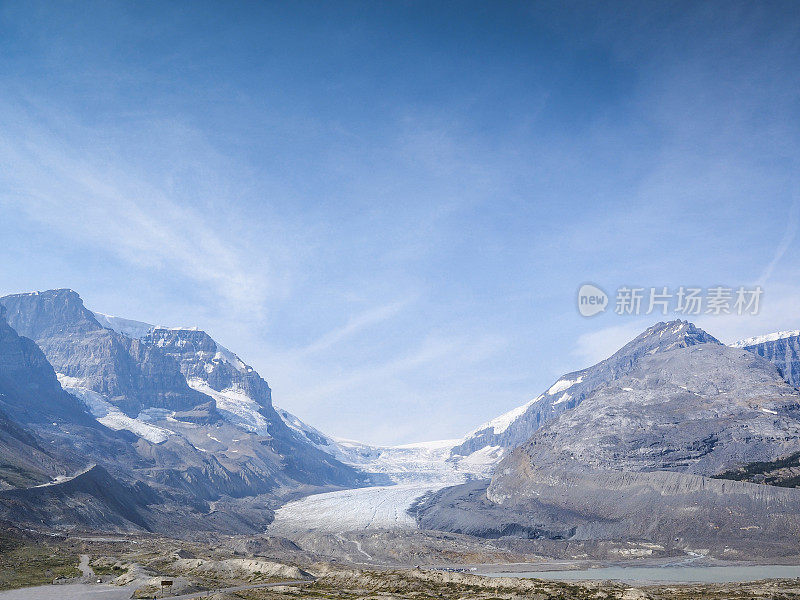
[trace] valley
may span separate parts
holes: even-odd
[[[443,1],[0,0],[0,600],[800,600],[800,68],[800,0],[693,0]]]
[[[728,347],[687,321],[654,324],[606,360],[586,369],[563,375],[536,398],[456,439],[381,447],[331,436],[272,404],[271,388],[255,370],[200,329],[155,326],[89,311],[71,289],[0,298],[6,324],[0,350],[6,350],[4,391],[0,407],[6,414],[0,517],[31,550],[52,543],[68,553],[100,555],[99,572],[114,564],[113,582],[128,592],[146,588],[158,577],[180,577],[185,594],[213,586],[233,588],[271,583],[262,577],[309,575],[305,590],[336,598],[402,584],[423,594],[499,593],[583,594],[589,597],[634,597],[627,584],[648,587],[635,597],[682,597],[656,587],[696,580],[725,587],[774,573],[789,580],[800,548],[800,491],[792,486],[795,458],[800,449],[800,392],[792,384],[793,354],[769,349],[770,342],[789,349],[787,334]],[[217,593],[219,597],[287,598],[298,592],[278,585]],[[21,381],[34,382],[49,395],[38,412],[31,412]],[[598,587],[578,579],[619,579],[619,583]],[[538,572],[536,565],[547,568],[556,561],[557,572]],[[10,579],[6,587],[22,586],[24,579]],[[545,578],[550,583],[531,583],[530,576]]]

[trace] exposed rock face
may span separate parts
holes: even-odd
[[[785,383],[772,364],[748,352],[715,344],[703,344],[659,353],[642,358],[628,374],[601,386],[579,406],[547,424],[519,449],[537,468],[564,465],[630,471],[668,470],[713,475],[747,462],[772,460],[796,450],[800,444],[800,394]]]
[[[265,472],[280,485],[290,485],[292,480],[315,485],[329,484],[351,486],[362,485],[367,478],[316,447],[306,439],[290,429],[272,406],[271,390],[267,382],[252,368],[227,349],[216,343],[206,332],[196,329],[155,327],[141,338],[142,343],[163,353],[178,364],[182,375],[190,386],[215,398],[216,408],[228,422],[235,426],[263,437],[247,447],[247,454],[258,460],[249,465],[239,465],[247,479],[257,481]],[[241,445],[244,436],[237,436]],[[279,468],[269,466],[276,462]]]
[[[251,367],[245,364],[234,354],[214,341],[206,332],[196,329],[170,329],[157,327],[141,338],[144,343],[158,348],[177,362],[184,377],[188,380],[201,380],[214,390],[238,389],[265,407],[271,406],[271,391],[266,381]]]
[[[756,338],[738,343],[735,345],[756,354],[773,363],[786,381],[796,388],[800,388],[800,332],[786,332],[790,334],[783,337],[779,335],[765,336],[761,339]]]
[[[217,344],[206,332],[196,329],[177,328],[173,329],[156,327],[141,338],[141,343],[151,348],[155,348],[176,362],[184,379],[191,386],[210,393],[219,392],[223,403],[227,400],[226,395],[240,395],[255,403],[253,409],[264,418],[263,426],[273,434],[278,433],[288,434],[283,421],[273,408],[271,390],[266,381],[252,368],[227,349]]]
[[[175,360],[140,340],[127,337],[109,329],[104,329],[89,310],[85,308],[79,295],[71,290],[52,290],[38,293],[12,295],[0,298],[0,303],[6,307],[8,322],[19,334],[33,339],[44,352],[48,360],[58,372],[79,381],[82,386],[104,395],[128,416],[135,417],[142,410],[153,408],[173,410],[188,410],[200,404],[208,403],[212,399],[188,387]]]
[[[661,543],[676,538],[689,547],[767,548],[771,554],[796,550],[800,519],[800,491],[708,478],[757,461],[773,461],[800,451],[800,394],[783,380],[774,365],[754,354],[724,346],[692,327],[691,343],[656,344],[621,361],[626,354],[620,350],[604,367],[605,381],[599,380],[577,406],[548,421],[498,465],[485,493],[479,484],[448,489],[421,503],[416,512],[422,526],[490,536],[511,535],[565,539],[643,540]],[[634,348],[663,331],[687,330],[686,324],[659,324],[635,340]]]
[[[131,484],[141,480],[173,500],[186,503],[212,501],[227,497],[240,499],[261,494],[277,497],[297,490],[316,491],[322,486],[352,486],[364,483],[366,477],[318,449],[289,429],[273,409],[269,385],[252,369],[200,330],[155,328],[142,323],[95,314],[85,308],[79,296],[70,290],[56,290],[0,298],[0,306],[7,307],[13,325],[33,336],[56,366],[64,386],[82,401],[63,391],[37,345],[25,340],[49,371],[50,385],[69,405],[66,413],[81,414],[92,431],[77,433],[74,427],[38,433],[48,436],[48,446],[71,458],[72,471],[93,461]],[[116,332],[107,326],[121,327]]]
[[[0,304],[0,408],[12,418],[21,423],[77,422],[88,423],[93,422],[81,404],[73,397],[63,391],[56,377],[55,372],[38,346],[31,340],[21,336],[6,323],[5,310]]]
[[[47,451],[42,448],[35,436],[25,430],[0,410],[0,490],[17,487],[26,487],[47,482],[55,475],[66,473],[66,469]]]
[[[720,344],[718,340],[685,320],[655,324],[610,357],[591,367],[564,375],[547,390],[533,401],[487,423],[468,435],[463,442],[452,450],[452,455],[467,455],[487,447],[515,448],[523,443],[546,422],[577,406],[599,387],[623,376],[635,367],[640,359],[667,350],[707,343]]]

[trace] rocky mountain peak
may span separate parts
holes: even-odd
[[[18,334],[4,319],[4,310],[0,306],[0,408],[16,420],[23,423],[61,421],[85,423],[91,420],[75,398],[64,392],[59,384],[53,369],[38,346],[31,340]]]
[[[588,368],[563,375],[541,395],[528,403],[498,417],[474,430],[458,445],[453,448],[453,455],[467,455],[488,447],[513,448],[523,443],[538,429],[547,422],[564,412],[573,409],[600,386],[626,375],[643,358],[671,350],[704,344],[722,345],[720,341],[688,321],[676,320],[654,324],[624,346],[610,357]]]
[[[9,323],[19,334],[35,340],[68,331],[83,333],[102,328],[92,313],[86,308],[80,296],[72,289],[54,289],[45,291],[9,295],[0,299],[7,310],[6,317]]]
[[[721,345],[720,341],[689,321],[679,320],[664,322],[658,322],[647,329],[619,350],[614,356],[629,354],[633,352],[645,350],[649,355],[659,351],[663,351],[700,344],[709,343]]]

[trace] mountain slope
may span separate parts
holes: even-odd
[[[778,332],[736,342],[733,347],[742,348],[758,355],[773,363],[786,381],[796,388],[800,388],[800,331],[790,331]]]
[[[74,291],[61,289],[27,294],[18,294],[0,298],[0,303],[6,307],[8,324],[21,335],[30,338],[37,343],[57,372],[80,382],[86,387],[104,395],[127,416],[134,417],[142,410],[149,408],[161,408],[171,410],[189,410],[208,401],[208,398],[189,388],[174,361],[140,341],[103,328]]]
[[[57,475],[66,473],[65,467],[54,457],[44,449],[32,433],[27,431],[0,410],[0,490],[19,487],[26,487],[47,482]]]
[[[148,505],[158,503],[161,499],[145,485],[130,486],[119,482],[101,467],[95,465],[71,477],[65,478],[59,481],[28,488],[0,491],[0,519],[17,523],[35,523],[55,527],[87,526],[103,530],[120,530],[125,531],[150,529],[143,515],[148,511]]]
[[[546,391],[530,402],[492,420],[467,435],[461,444],[452,449],[453,456],[464,456],[486,448],[511,449],[523,444],[534,432],[548,421],[577,406],[600,386],[623,376],[633,368],[641,358],[668,350],[706,343],[721,344],[713,337],[685,320],[654,324],[610,357],[591,367],[563,375]]]
[[[620,364],[621,351],[614,356],[615,364],[578,405],[549,420],[498,465],[489,485],[475,484],[443,490],[416,508],[421,526],[489,536],[508,535],[570,539],[642,540],[671,545],[677,539],[678,545],[722,551],[725,546],[743,551],[785,552],[796,547],[796,535],[800,530],[800,491],[708,478],[757,461],[773,461],[800,451],[800,394],[783,380],[774,365],[754,354],[719,344],[714,338],[686,324],[659,324],[634,340],[640,349],[642,340],[680,329],[691,331],[691,343],[656,344]]]
[[[212,500],[222,494],[238,497],[265,493],[276,494],[303,486],[351,486],[363,484],[365,477],[299,437],[285,425],[272,406],[269,385],[253,370],[203,332],[195,329],[171,329],[90,312],[76,293],[68,289],[0,297],[0,303],[7,308],[11,324],[35,339],[59,373],[60,382],[86,406],[101,425],[135,435],[130,446],[136,457],[126,465],[147,481]],[[103,457],[89,454],[93,461],[108,466]]]

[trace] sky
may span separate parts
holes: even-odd
[[[698,315],[691,319],[725,342],[774,330],[800,329],[800,187],[800,7],[794,2],[84,2],[0,2],[0,294],[65,287],[77,290],[92,310],[168,326],[199,326],[258,370],[272,386],[274,403],[329,434],[381,445],[457,437],[546,390],[560,375],[603,359],[652,323],[681,315],[617,315],[612,308],[590,319],[577,313],[578,286],[591,281],[612,295],[621,286],[763,286],[759,315]]]

